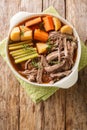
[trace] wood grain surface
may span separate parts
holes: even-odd
[[[61,89],[58,91],[53,95],[46,101],[38,104],[34,104],[28,96],[22,87],[18,82],[7,65],[2,58],[1,56],[0,58],[0,70],[1,68],[0,75],[0,130],[87,130],[87,68],[86,68],[79,73],[79,79],[76,85],[71,88],[67,90],[63,90]],[[0,3],[0,29],[1,27],[0,40],[1,40],[7,36],[7,34],[9,27],[9,22],[11,17],[17,12],[21,10],[31,12],[40,12],[44,10],[50,6],[51,5],[53,5],[61,15],[73,24],[77,30],[78,34],[84,42],[87,38],[87,0],[56,0],[5,0],[1,0]]]
[[[68,90],[66,93],[66,129],[69,130],[72,128],[72,130],[74,129],[75,130],[86,130],[87,128],[87,68],[85,69],[79,73],[79,79],[76,85],[73,87],[69,89]],[[86,29],[87,24],[86,19],[87,21],[87,0],[67,0],[66,3],[66,19],[72,23],[75,27],[81,39],[81,40],[85,41],[87,38],[87,27]]]

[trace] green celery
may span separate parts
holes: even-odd
[[[34,54],[24,57],[17,59],[15,61],[16,65],[18,63],[20,63],[29,59],[32,59],[38,57],[38,53]]]

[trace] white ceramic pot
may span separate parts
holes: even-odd
[[[26,20],[32,17],[37,16],[48,15],[46,14],[57,17],[59,19],[65,24],[67,24],[73,28],[73,32],[75,37],[76,37],[78,41],[78,45],[77,56],[76,61],[73,68],[72,67],[72,72],[66,77],[62,79],[51,85],[52,84],[42,84],[34,83],[29,81],[18,73],[14,68],[12,64],[11,63],[10,58],[9,60],[8,49],[8,43],[7,41],[6,50],[6,54],[9,64],[9,65],[11,69],[14,73],[15,75],[19,77],[19,78],[32,85],[38,86],[49,87],[49,86],[53,87],[64,88],[68,88],[72,86],[77,82],[78,78],[78,69],[81,53],[81,48],[80,39],[74,27],[66,20],[60,16],[59,15],[57,16],[53,14],[47,13],[32,13],[24,12],[20,12],[18,13],[12,17],[11,21],[10,22],[10,27],[8,35],[8,40],[9,42],[9,37],[10,33],[14,26],[15,26],[21,22]]]

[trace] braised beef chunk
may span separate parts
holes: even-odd
[[[36,79],[37,83],[42,83],[42,79],[43,71],[43,56],[41,54],[41,58],[39,62],[39,67],[38,68],[37,75]]]
[[[52,60],[56,59],[58,56],[58,51],[54,51],[52,52],[46,56],[46,60],[49,62]]]
[[[56,71],[56,70],[59,71],[60,71],[60,70],[63,66],[65,62],[66,61],[63,61],[59,63],[51,66],[48,66],[44,68],[46,72],[50,73]]]
[[[50,75],[52,78],[56,78],[55,77],[60,79],[62,77],[69,75],[71,72],[71,70],[67,71],[55,73],[51,73]]]
[[[49,34],[49,41],[48,39],[47,43],[49,47],[48,46],[48,51],[46,53],[42,55],[40,53],[39,57],[32,60],[29,59],[28,62],[27,60],[24,67],[23,65],[24,71],[20,71],[21,74],[26,77],[29,81],[34,82],[36,82],[40,84],[43,83],[48,83],[52,84],[66,76],[67,76],[73,71],[71,70],[74,65],[76,57],[77,48],[77,42],[74,36],[65,34],[61,34],[61,32],[59,31],[51,31]]]
[[[30,69],[29,64],[31,60],[30,58],[25,64],[25,69]]]

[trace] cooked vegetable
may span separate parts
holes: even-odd
[[[26,50],[26,48],[20,49],[14,50],[16,51],[11,51],[10,54],[12,54],[14,56],[19,55],[24,53],[31,52],[35,50],[36,52],[36,48],[29,47],[28,46]]]
[[[41,54],[45,52],[46,52],[46,51],[48,47],[48,45],[44,43],[36,43],[36,46],[39,54]]]
[[[15,56],[14,55],[14,59],[16,59],[28,56],[34,54],[38,53],[35,51],[31,51],[33,52],[26,52],[26,53]]]
[[[20,31],[19,27],[14,27],[16,28],[13,28],[12,32],[11,30],[10,39],[13,41],[19,41],[20,39]]]
[[[9,46],[9,50],[15,50],[23,48],[26,48],[32,45],[32,43],[30,44],[22,44],[15,46]]]
[[[9,50],[14,50],[22,48],[24,48],[24,45],[17,45],[19,46],[15,46],[9,47]],[[26,48],[27,47],[30,45],[26,44]]]
[[[37,40],[44,42],[46,42],[48,39],[48,33],[45,32],[39,29],[35,29],[34,34],[34,39]]]
[[[73,32],[72,28],[68,25],[63,25],[65,26],[62,26],[60,30],[62,32],[60,33],[72,34]]]
[[[32,40],[32,30],[31,30],[24,32],[21,36],[21,41],[30,40]]]
[[[31,53],[37,50],[35,49],[37,48],[31,48],[30,46],[30,48],[26,50],[27,49],[19,49],[15,51],[11,51],[10,54],[13,56],[17,56],[27,53]]]
[[[15,51],[10,51],[10,53],[15,60],[15,63],[19,63],[29,59],[29,57],[32,58],[37,57],[35,56],[39,56],[38,55],[36,48],[32,47],[27,46],[29,47],[23,47],[23,49],[16,48],[18,47],[16,46],[15,45],[16,49]]]
[[[45,30],[48,32],[49,31],[54,30],[54,26],[52,17],[51,16],[47,16],[43,18]]]
[[[35,18],[26,22],[25,25],[26,26],[28,27],[39,23],[42,21],[41,18],[42,17],[39,17]]]
[[[15,60],[16,65],[18,63],[20,63],[29,59],[32,59],[38,57],[38,53],[34,53],[36,54],[32,54],[25,57],[26,56],[16,59]]]
[[[60,29],[61,27],[61,22],[58,18],[54,17],[53,16],[53,20],[55,28],[56,31]]]
[[[28,45],[32,45],[34,44],[30,41],[32,40],[29,40],[21,42],[12,43],[7,46],[11,47],[21,45],[30,44]]]

